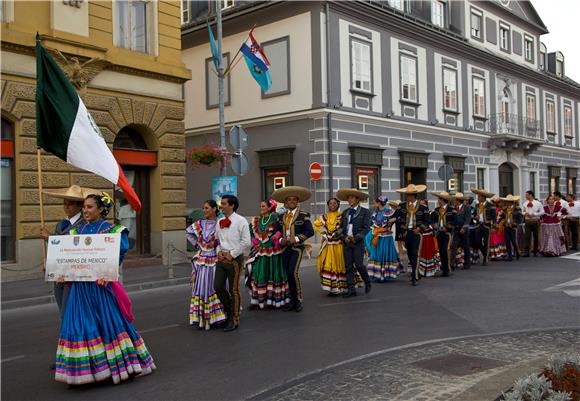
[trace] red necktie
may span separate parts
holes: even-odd
[[[533,207],[533,203],[530,201],[529,203],[528,201],[527,207],[532,208]]]
[[[225,217],[225,218],[219,221],[220,228],[226,228],[230,227],[231,223],[231,220],[227,217]]]

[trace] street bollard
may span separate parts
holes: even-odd
[[[168,278],[171,279],[176,278],[174,277],[173,260],[173,253],[174,247],[173,242],[169,242],[168,245]]]

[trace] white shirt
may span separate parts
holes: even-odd
[[[347,236],[353,236],[353,226],[352,222],[351,222],[354,216],[350,216],[350,214],[349,213],[348,221],[347,232]],[[346,213],[347,213],[351,210],[349,209],[353,209],[357,210],[358,209],[358,205],[357,207],[347,209]],[[356,212],[355,213],[356,215]]]
[[[532,206],[530,207],[527,205],[531,202],[529,201],[524,201],[522,210],[525,217],[526,218],[539,219],[544,213],[544,211],[542,203],[537,200],[534,199],[532,202]]]
[[[233,258],[237,258],[239,256],[244,254],[246,250],[250,248],[251,242],[248,220],[234,212],[229,218],[232,224],[227,228],[220,228],[220,222],[226,218],[224,217],[218,219],[216,230],[216,236],[219,241],[217,249],[218,252],[223,251],[229,251]]]
[[[414,207],[414,215],[416,215],[418,205],[418,201],[416,201],[409,204],[412,204]],[[413,220],[412,215],[409,219],[408,229],[413,229]]]
[[[67,216],[67,220],[70,222],[71,226],[73,225],[81,218],[82,212],[80,212],[78,213],[72,217],[68,218]]]
[[[580,218],[580,200],[577,200],[573,202],[573,206],[571,208],[567,202],[567,205],[568,215],[572,217]]]
[[[560,200],[555,202],[555,205],[557,205],[559,204],[561,208],[561,211],[560,214],[563,210],[567,210],[569,213],[569,209],[568,202],[567,202],[563,200]]]

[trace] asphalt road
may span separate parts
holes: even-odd
[[[2,312],[2,400],[223,400],[244,399],[331,365],[389,348],[435,339],[521,330],[580,326],[580,282],[560,285],[580,278],[580,261],[572,259],[527,258],[513,263],[494,262],[487,267],[474,266],[470,271],[459,271],[450,278],[424,279],[415,289],[402,277],[396,282],[373,285],[372,293],[349,299],[330,298],[320,291],[315,268],[311,266],[302,268],[302,280],[305,299],[303,312],[261,311],[243,311],[240,329],[232,333],[225,333],[220,330],[202,331],[187,325],[189,290],[187,286],[175,286],[132,294],[137,326],[156,362],[158,370],[152,375],[116,385],[105,383],[91,386],[71,387],[54,381],[54,372],[48,368],[54,361],[58,329],[56,305],[45,305]]]

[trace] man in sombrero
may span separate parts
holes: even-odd
[[[467,270],[471,268],[471,248],[469,232],[469,228],[472,218],[472,214],[471,207],[466,204],[465,200],[468,199],[463,193],[457,191],[453,196],[456,214],[456,222],[454,229],[452,241],[450,259],[451,257],[451,265],[454,270],[456,268],[457,254],[460,247],[463,251],[463,265],[462,269]]]
[[[280,245],[285,247],[282,256],[283,262],[286,272],[290,290],[290,303],[285,306],[284,310],[300,312],[303,308],[302,301],[303,300],[299,273],[300,265],[304,250],[304,245],[307,239],[313,236],[314,232],[309,213],[300,210],[299,203],[308,200],[311,196],[311,192],[306,188],[298,186],[287,186],[273,192],[271,197],[278,202],[285,204],[286,212],[280,215],[280,223],[284,228],[283,236],[280,241]]]
[[[494,194],[483,189],[475,188],[470,191],[476,195],[477,195],[477,204],[474,209],[473,214],[474,220],[476,221],[475,242],[472,247],[474,253],[481,251],[482,257],[482,265],[485,266],[488,264],[489,254],[489,244],[491,231],[495,224],[496,220],[496,210],[494,205],[486,199],[494,197]]]
[[[371,216],[369,210],[360,205],[360,201],[368,199],[369,195],[361,191],[354,189],[339,189],[336,195],[339,200],[348,202],[349,208],[342,213],[341,222],[342,231],[341,238],[343,242],[343,248],[347,277],[347,292],[342,295],[346,298],[356,296],[355,283],[355,269],[359,273],[365,284],[365,294],[371,291],[371,283],[367,268],[364,263],[364,256],[365,246],[364,239],[370,229],[371,223]]]
[[[456,219],[456,213],[454,208],[448,204],[452,197],[450,194],[444,191],[445,192],[431,192],[431,194],[437,197],[438,206],[434,210],[431,219],[435,232],[441,260],[441,269],[443,277],[450,277],[450,251],[453,229]]]
[[[520,252],[517,240],[517,228],[524,220],[521,209],[517,203],[521,197],[509,194],[505,197],[500,199],[504,204],[502,211],[505,223],[505,233],[507,253],[508,255],[507,261],[512,261],[514,256],[519,260],[520,258]]]
[[[398,228],[401,229],[407,251],[408,258],[412,268],[412,273],[411,282],[413,286],[418,285],[418,275],[417,271],[418,265],[418,259],[422,236],[429,219],[429,212],[428,208],[418,202],[417,196],[426,190],[426,185],[421,185],[409,184],[407,187],[395,190],[396,192],[404,194],[407,200],[400,204],[400,211]]]

